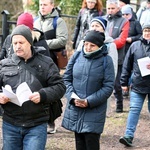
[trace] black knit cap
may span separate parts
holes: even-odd
[[[28,27],[24,25],[17,25],[19,26],[15,27],[13,31],[12,30],[11,39],[12,41],[12,37],[15,35],[21,35],[25,37],[27,41],[31,44],[32,47],[33,45],[33,43],[32,34],[29,27]]]
[[[126,4],[130,4],[130,0],[119,0],[125,3]]]
[[[87,33],[84,39],[84,41],[85,41],[93,43],[99,47],[101,47],[104,43],[105,37],[104,33],[98,31],[92,30],[88,32]]]

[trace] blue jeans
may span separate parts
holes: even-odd
[[[42,124],[34,127],[28,127],[30,128],[24,127],[20,127],[12,125],[4,121],[3,122],[2,128],[3,130],[3,150],[44,150],[45,148],[47,137],[47,123]]]
[[[139,119],[140,113],[142,109],[144,101],[147,95],[148,95],[148,109],[150,113],[150,93],[148,94],[144,94],[136,93],[132,91],[131,90],[130,97],[130,108],[128,116],[126,129],[125,136],[128,137],[134,137],[134,133],[136,129],[137,124]]]

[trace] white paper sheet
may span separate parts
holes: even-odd
[[[71,96],[71,98],[77,99],[81,101],[84,101],[86,99],[81,99],[77,96],[79,95],[77,95],[73,92]]]
[[[2,87],[3,93],[3,94],[9,98],[11,102],[19,106],[22,106],[23,103],[29,100],[29,96],[33,93],[32,92],[26,82],[24,82],[18,86],[16,92],[16,94],[13,92],[10,86],[11,85],[7,85],[4,87]]]
[[[150,58],[149,57],[145,57],[137,60],[138,62],[138,63],[142,77],[148,75],[150,75],[150,69],[146,69],[148,68],[146,67],[149,63],[150,65]]]

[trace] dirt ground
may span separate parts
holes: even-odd
[[[103,134],[102,134],[100,142],[101,150],[125,150],[129,149],[136,150],[150,150],[150,124],[149,120],[150,120],[148,111],[147,110],[147,103],[146,99],[141,113],[141,114],[140,118],[135,135],[135,137],[133,143],[134,147],[128,148],[124,146],[118,142],[120,136],[123,136],[125,130],[126,122],[127,117],[129,108],[129,101],[128,99],[124,99],[124,112],[122,113],[115,113],[115,101],[113,96],[112,95],[110,103],[109,112],[107,116],[104,130]],[[57,132],[54,134],[48,134],[48,137],[46,146],[46,150],[75,150],[75,145],[74,134],[71,132],[61,127],[61,123],[63,115],[62,113],[62,116],[57,119],[56,122],[57,128]],[[64,105],[63,110],[65,108],[66,100],[64,97],[62,100]],[[0,140],[0,147],[2,144],[2,140]],[[0,118],[0,122],[1,124],[1,120]]]
[[[125,130],[127,117],[129,108],[129,99],[124,99],[124,112],[122,113],[115,113],[115,100],[113,96],[111,98],[109,110],[107,117],[103,134],[102,134],[100,142],[101,150],[124,150],[128,149],[139,150],[150,150],[150,124],[149,119],[150,121],[149,114],[147,108],[147,103],[146,99],[141,113],[141,114],[140,118],[135,135],[135,137],[133,143],[134,146],[131,148],[126,147],[119,143],[118,141],[121,135],[122,137],[123,135]],[[56,120],[57,126],[57,133],[53,134],[49,134],[48,137],[46,149],[49,150],[75,150],[74,134],[72,132],[68,131],[61,127],[61,123],[63,115],[63,113],[61,117],[60,117]],[[64,109],[65,107],[66,100],[64,97],[62,100],[64,104]]]

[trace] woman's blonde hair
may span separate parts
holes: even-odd
[[[98,11],[102,11],[103,7],[102,1],[100,0],[96,0],[96,3],[94,8],[98,10]],[[82,5],[82,9],[85,8],[87,8],[87,0],[83,0]]]

